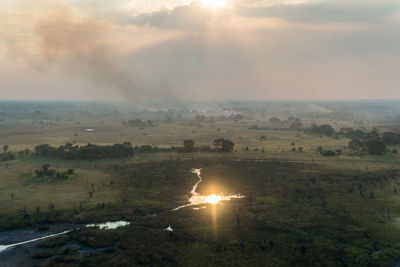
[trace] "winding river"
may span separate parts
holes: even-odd
[[[115,229],[117,228],[126,226],[130,224],[129,222],[123,221],[117,221],[115,222],[109,222],[97,224],[92,224],[84,225],[83,227],[79,227],[68,230],[58,233],[48,235],[32,239],[25,241],[19,242],[6,245],[0,245],[0,253],[10,248],[15,247],[21,245],[27,244],[46,239],[66,234],[74,230],[81,229],[79,228],[93,227],[97,227],[101,229],[102,230]]]
[[[194,185],[190,193],[191,195],[188,200],[189,204],[181,205],[171,211],[176,211],[181,209],[187,207],[193,206],[195,210],[206,208],[206,204],[211,204],[213,205],[218,204],[222,201],[228,201],[232,199],[239,198],[243,198],[244,196],[239,194],[229,195],[222,194],[202,195],[196,191],[198,186],[202,181],[201,173],[201,169],[192,169],[192,173],[196,174],[198,181]],[[27,244],[46,239],[66,234],[70,232],[81,228],[92,227],[97,227],[101,230],[116,229],[116,228],[128,226],[131,222],[123,221],[118,221],[114,222],[109,222],[97,224],[90,224],[84,225],[60,232],[38,237],[38,233],[34,233],[36,237],[29,240],[8,244],[0,245],[0,253],[5,251],[8,249],[22,245]],[[163,230],[172,232],[174,230],[169,226]]]

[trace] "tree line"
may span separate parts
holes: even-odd
[[[109,158],[123,158],[132,157],[134,151],[132,146],[130,142],[125,142],[121,144],[107,145],[103,146],[91,144],[88,144],[84,146],[74,145],[70,143],[56,147],[51,146],[47,144],[43,144],[35,147],[35,154],[40,156],[57,158],[71,160],[95,160]]]
[[[184,140],[182,147],[174,147],[162,148],[155,146],[148,145],[134,146],[134,148],[130,142],[125,142],[121,144],[108,145],[104,146],[89,144],[83,146],[75,145],[69,143],[56,147],[45,144],[39,145],[34,148],[35,154],[39,156],[56,158],[70,160],[96,160],[110,158],[127,158],[131,157],[135,154],[158,152],[232,152],[235,144],[230,139],[218,138],[213,141],[213,147],[205,145],[196,147],[194,140]]]
[[[375,128],[370,131],[365,131],[361,129],[353,129],[349,127],[345,128],[341,128],[339,131],[335,131],[335,130],[332,126],[328,124],[324,124],[320,125],[312,124],[311,127],[306,129],[305,132],[311,134],[317,134],[331,137],[335,138],[344,137],[350,139],[348,146],[349,149],[353,150],[353,153],[360,154],[382,155],[388,152],[396,153],[399,152],[395,149],[390,151],[387,146],[400,144],[400,134],[395,133],[391,132],[385,132],[382,134]],[[331,156],[337,154],[337,152],[329,151],[325,151],[327,156]]]

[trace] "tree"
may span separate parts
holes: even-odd
[[[333,136],[335,133],[335,131],[331,125],[325,124],[319,126],[315,124],[311,124],[313,125],[307,130],[311,133],[314,134],[319,134],[329,136]]]
[[[234,146],[234,142],[228,139],[220,138],[216,139],[215,139],[213,143],[214,146],[218,148],[216,149],[221,152],[231,152],[233,150]]]
[[[365,137],[367,139],[378,139],[379,137],[379,133],[377,129],[375,128],[370,131],[372,132],[368,132]]]
[[[289,126],[289,130],[296,131],[301,131],[303,128],[303,126],[301,122],[294,122]]]
[[[368,154],[377,155],[382,155],[386,153],[386,146],[384,142],[381,138],[374,138],[370,139],[364,140],[355,139],[350,141],[348,145],[349,148],[357,151],[363,153],[367,152]]]
[[[9,147],[6,143],[4,146],[3,144],[3,151],[6,152],[8,151]]]
[[[5,161],[14,160],[16,159],[16,155],[13,153],[9,151],[9,152],[0,153],[0,161]]]
[[[273,117],[269,119],[269,122],[273,124],[281,124],[282,122],[279,118],[275,117]]]
[[[384,132],[382,136],[382,141],[387,145],[396,145],[400,144],[400,135],[395,133],[389,132]]]
[[[365,142],[365,145],[367,148],[368,153],[374,155],[382,155],[386,152],[386,148],[385,143],[378,139],[370,139]]]
[[[324,156],[328,156],[328,157],[332,156],[336,156],[336,153],[334,151],[330,150],[325,150],[327,151],[323,151],[321,154]]]
[[[65,147],[65,150],[70,151],[73,149],[73,144],[68,142],[69,143],[66,143],[64,147]]]
[[[189,152],[191,152],[195,150],[195,141],[190,139],[186,140],[184,140],[184,151]]]
[[[25,149],[23,152],[24,156],[29,156],[31,153],[32,152],[28,149]]]
[[[44,164],[42,167],[43,172],[46,176],[48,174],[50,166],[49,164]]]
[[[360,152],[365,152],[366,148],[365,145],[362,140],[358,139],[354,139],[350,141],[349,140],[348,147],[353,150],[358,150]]]
[[[240,120],[243,120],[244,118],[244,116],[240,114],[236,114],[233,118],[234,121],[237,122]]]
[[[35,153],[41,156],[51,156],[52,153],[55,149],[49,145],[47,144],[43,144],[35,147]]]

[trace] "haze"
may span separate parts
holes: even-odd
[[[270,0],[186,1],[182,0],[98,1],[69,0],[63,1],[18,1],[0,0],[0,99],[31,100],[35,99],[76,100],[126,100],[130,102],[157,101],[215,100],[326,99],[391,99],[400,97],[398,70],[400,66],[400,2],[385,0],[330,0],[326,1],[310,0]]]

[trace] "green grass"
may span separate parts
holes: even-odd
[[[115,231],[111,234],[90,230],[82,230],[70,235],[68,239],[75,240],[83,247],[120,248],[121,252],[91,254],[83,258],[81,263],[111,265],[120,262],[131,262],[135,264],[148,264],[165,265],[178,263],[182,265],[201,265],[207,263],[211,266],[230,264],[239,266],[250,264],[255,266],[298,265],[312,265],[323,262],[328,265],[339,265],[344,258],[351,265],[357,263],[364,265],[364,261],[371,261],[378,265],[388,264],[394,259],[400,258],[400,237],[394,234],[400,229],[396,218],[400,216],[398,205],[400,196],[394,194],[393,189],[400,179],[398,170],[380,170],[368,172],[351,169],[335,169],[322,165],[314,165],[310,162],[237,162],[205,159],[192,161],[172,160],[137,163],[125,163],[116,168],[106,164],[96,167],[78,169],[75,176],[62,182],[52,183],[23,183],[24,179],[20,178],[8,185],[15,191],[16,200],[2,199],[2,214],[13,214],[9,224],[23,220],[21,214],[15,211],[25,205],[32,221],[39,222],[50,215],[50,220],[56,222],[90,222],[125,218],[133,222],[132,227]],[[196,211],[189,208],[173,212],[169,211],[184,201],[197,178],[189,172],[192,167],[203,168],[203,181],[197,190],[205,194],[224,192],[241,193],[246,195],[246,199],[238,199],[205,209]],[[55,203],[55,211],[44,211],[38,215],[33,212],[34,205],[46,205],[50,199]],[[91,188],[91,184],[100,185],[113,179],[114,183],[105,185],[89,199],[87,193]],[[171,238],[167,232],[162,231],[169,223],[175,230]],[[14,162],[7,171],[17,173],[18,162]],[[383,252],[368,254],[377,239],[377,249]],[[103,208],[98,208],[97,203],[112,202]],[[2,180],[2,193],[6,187],[7,180]],[[362,188],[363,197],[360,193],[359,184]],[[371,192],[375,198],[369,198]],[[78,207],[83,202],[83,208]]]
[[[400,257],[400,240],[398,236],[400,211],[400,194],[395,194],[394,189],[399,184],[398,155],[350,157],[344,147],[348,142],[346,138],[336,139],[283,130],[254,131],[247,129],[257,121],[251,120],[240,123],[221,121],[188,127],[188,119],[176,120],[172,123],[159,122],[159,127],[141,129],[123,126],[122,121],[132,117],[127,115],[93,116],[74,115],[69,120],[42,124],[23,119],[0,129],[0,144],[10,144],[10,150],[16,151],[42,144],[60,145],[66,142],[108,144],[130,141],[134,145],[150,144],[162,147],[181,146],[184,139],[194,139],[197,145],[210,145],[216,137],[232,138],[236,145],[233,153],[183,153],[171,152],[140,154],[130,159],[110,159],[95,161],[69,161],[32,156],[0,164],[0,229],[17,228],[44,223],[59,223],[64,222],[81,223],[125,219],[133,222],[132,227],[106,232],[86,228],[67,235],[68,242],[75,242],[81,248],[100,248],[109,252],[92,252],[81,258],[74,249],[64,254],[57,251],[36,254],[37,258],[54,255],[49,261],[55,264],[68,262],[89,266],[102,265],[125,265],[240,266],[279,266],[284,265],[311,266],[324,264],[328,266],[347,265],[388,265]],[[203,169],[203,181],[197,189],[204,194],[224,192],[241,193],[247,197],[197,211],[189,208],[171,212],[173,208],[185,203],[196,178],[189,170],[194,167]],[[76,173],[65,180],[35,177],[31,172],[45,163],[62,170],[74,168]],[[343,156],[323,157],[316,152],[319,146],[329,149],[343,149]],[[304,147],[304,152],[290,152],[292,142],[297,147]],[[176,230],[172,235],[162,230],[170,224]],[[95,128],[96,132],[86,133],[84,128]],[[353,126],[348,122],[337,122],[343,126]],[[377,239],[377,251],[373,248]],[[16,196],[11,200],[11,191]]]

